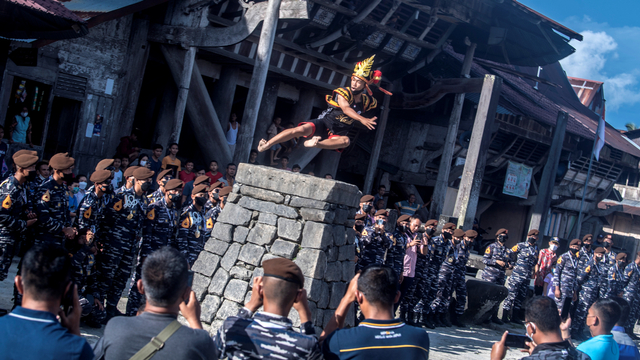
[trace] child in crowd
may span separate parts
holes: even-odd
[[[113,164],[114,170],[112,171],[113,173],[113,178],[111,182],[114,189],[118,189],[121,185],[123,178],[123,172],[121,169],[121,159],[117,158],[115,158]]]
[[[193,161],[186,161],[184,170],[180,171],[179,175],[179,179],[183,181],[185,183],[195,180],[196,176],[196,174],[197,173],[193,172],[194,166],[194,165]]]
[[[210,163],[209,168],[209,172],[205,173],[211,180],[211,184],[215,183],[216,182],[223,176],[221,172],[218,172],[218,165],[217,161],[213,160]]]
[[[179,172],[181,171],[181,161],[177,158],[177,154],[179,150],[179,147],[177,143],[171,143],[168,149],[168,155],[163,158],[162,163],[162,169],[172,169],[172,177],[177,177]]]

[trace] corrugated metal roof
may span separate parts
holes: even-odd
[[[144,0],[61,0],[67,8],[74,12],[85,13],[105,13],[138,3],[142,2]]]
[[[567,77],[582,104],[589,108],[593,111],[605,118],[605,106],[603,88],[602,90],[603,82],[573,77]]]
[[[82,22],[82,20],[60,2],[56,0],[6,0],[9,2],[34,9],[50,15],[58,16],[64,18],[74,21]]]
[[[607,199],[598,203],[598,208],[604,210],[613,206],[622,205],[622,212],[627,214],[640,216],[640,201],[628,200],[624,200],[619,202],[612,200]]]

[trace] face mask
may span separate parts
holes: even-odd
[[[382,226],[386,225],[386,221],[382,219],[378,219],[377,221],[376,219],[376,225],[380,225]]]
[[[365,214],[369,214],[373,208],[372,205],[367,204],[363,206],[363,211]]]
[[[205,197],[196,197],[195,200],[195,202],[197,205],[202,207],[203,206],[206,204],[207,200]]]
[[[503,236],[498,236],[498,241],[502,244],[504,244],[508,238],[509,237]]]
[[[22,117],[26,118],[28,116],[28,112],[22,112],[21,115]]]
[[[552,251],[556,251],[558,249],[558,245],[552,244],[551,246],[550,244],[550,248]]]
[[[398,229],[402,232],[406,232],[406,227],[403,225],[398,225]]]
[[[450,240],[452,238],[452,234],[451,234],[447,232],[443,232],[442,235],[446,240]]]
[[[453,239],[454,244],[458,245],[459,243],[460,245],[461,240],[459,239]]]
[[[603,244],[605,249],[609,249],[611,247],[611,243],[607,242],[603,242],[605,243]]]
[[[619,268],[624,268],[625,264],[625,262],[623,261],[618,261],[617,263]]]
[[[426,230],[427,235],[431,237],[432,236],[435,234],[436,229],[433,227],[430,228]]]
[[[73,189],[73,193],[76,194],[79,192],[80,188],[78,187],[74,187]]]
[[[27,177],[26,175],[27,181],[31,182],[35,180],[36,178],[36,172],[34,171],[29,171]]]
[[[579,250],[574,249],[570,249],[570,251],[574,256],[578,254],[579,252]]]
[[[603,258],[602,256],[598,257],[595,257],[595,261],[597,262],[601,262]]]
[[[141,186],[142,191],[145,192],[150,188],[151,184],[151,183],[147,181],[147,182],[142,183]]]
[[[473,242],[469,240],[465,240],[466,247],[467,246],[471,246]]]
[[[68,184],[70,184],[73,180],[73,174],[69,173],[70,174],[64,174],[63,181],[64,181]]]
[[[170,201],[174,203],[178,202],[179,201],[181,196],[179,195],[181,194],[170,194],[169,197]]]
[[[147,162],[146,160],[142,160],[141,162],[140,160],[140,166],[144,167],[145,165],[146,167]]]
[[[79,187],[80,189],[85,190],[87,185],[87,182],[79,182]]]
[[[591,244],[584,244],[583,247],[586,251],[589,251],[591,248]]]
[[[534,245],[536,243],[536,239],[532,237],[530,237],[527,239],[529,244]]]
[[[365,224],[359,224],[361,225],[356,224],[355,226],[355,230],[358,232],[362,232],[363,231],[365,226],[363,225]]]

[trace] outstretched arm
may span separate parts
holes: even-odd
[[[360,115],[352,108],[350,106],[347,100],[343,96],[337,95],[338,103],[341,109],[344,113],[346,115],[353,119],[354,119],[362,123],[366,127],[370,130],[374,130],[375,128],[377,117],[367,118]]]

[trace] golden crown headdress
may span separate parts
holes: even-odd
[[[370,90],[369,85],[378,85],[379,89],[386,94],[391,95],[393,94],[379,87],[379,84],[382,78],[382,73],[378,70],[372,71],[373,66],[374,62],[375,54],[370,57],[362,61],[357,63],[354,69],[354,73],[351,75],[363,80],[366,84],[366,88],[369,95],[372,95],[372,91]]]

